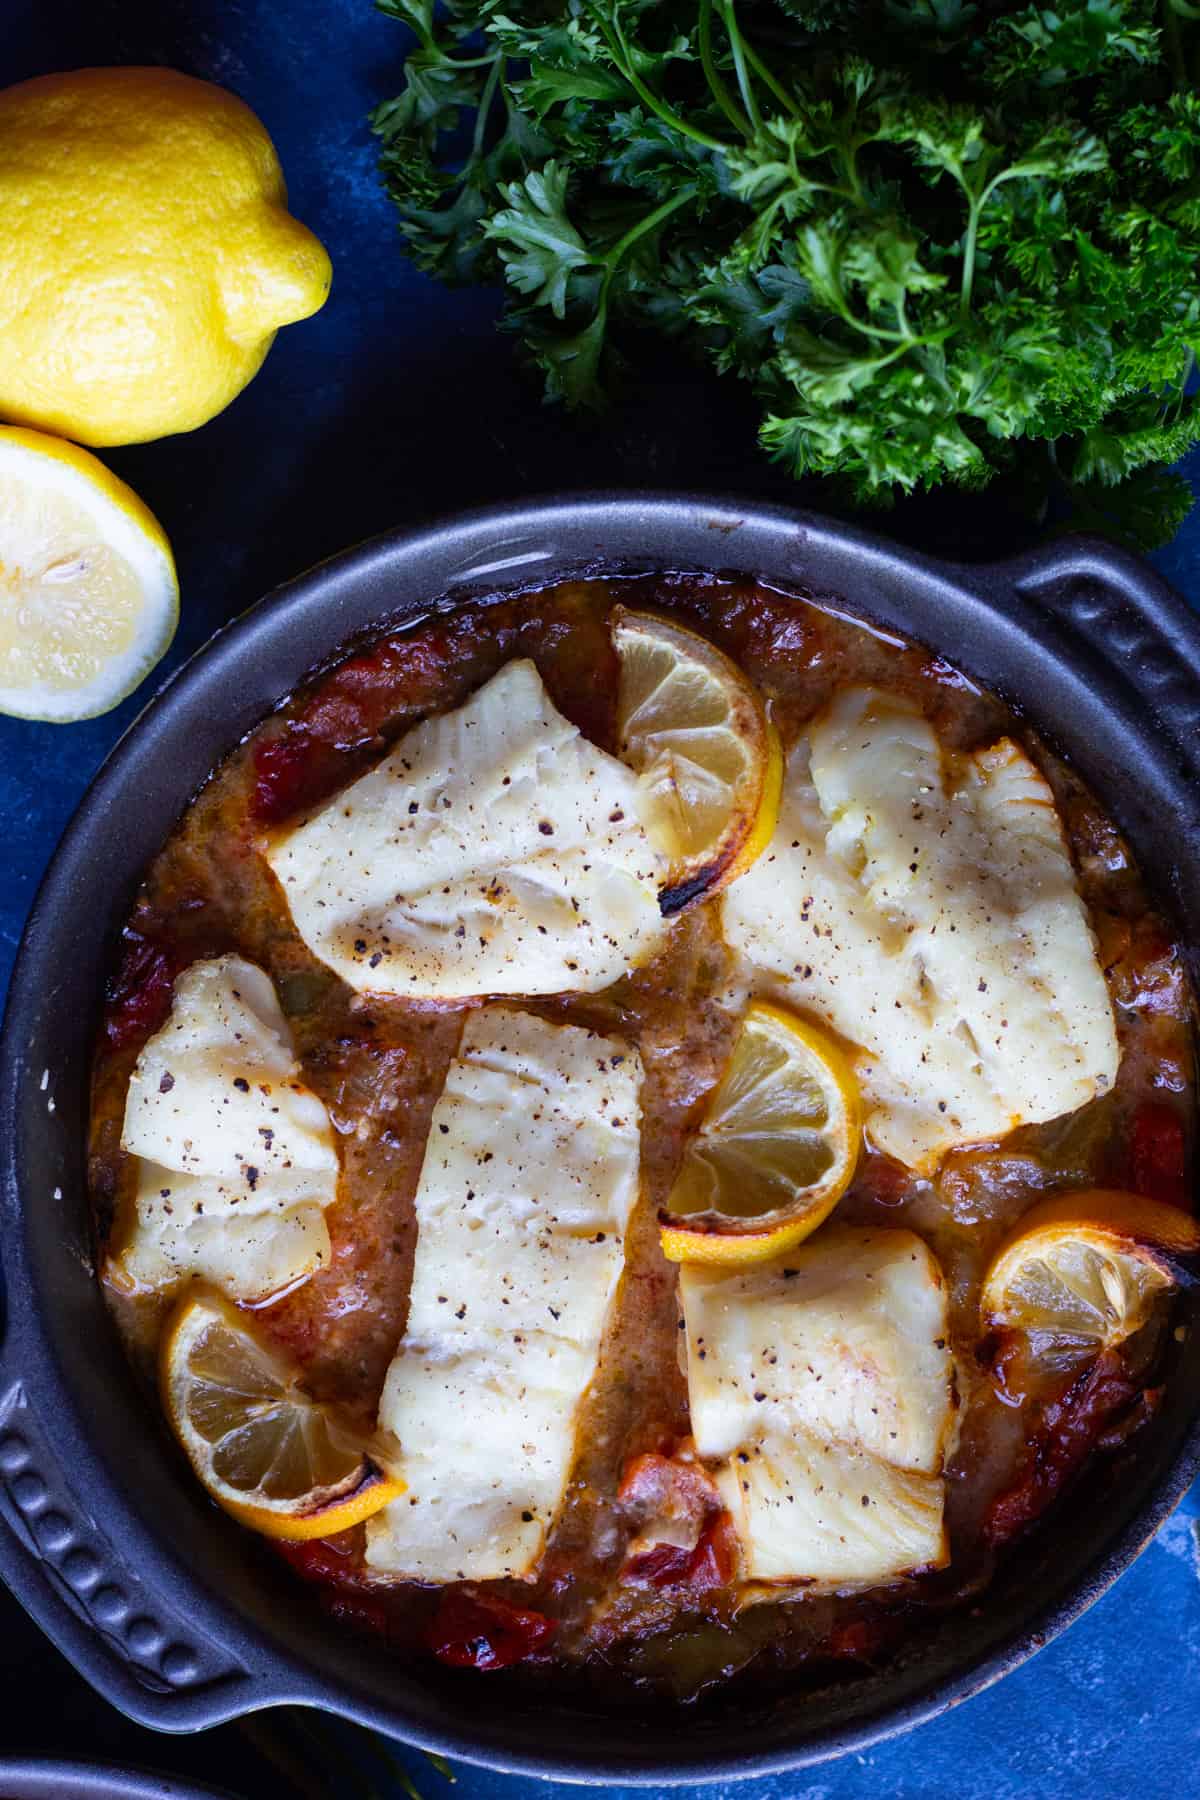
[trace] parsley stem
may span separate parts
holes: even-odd
[[[896,355],[927,340],[915,336],[910,329],[896,330],[874,324],[857,316],[851,308],[843,302],[837,305],[834,309],[845,322],[859,332],[882,342],[892,342],[898,345]]]
[[[927,339],[912,337],[897,346],[889,352],[872,359],[870,366],[877,371],[883,369],[904,355],[911,349],[929,342],[938,342],[939,338]]]
[[[1029,170],[1019,162],[1006,169],[1002,169],[990,179],[978,194],[974,194],[959,174],[957,177],[968,196],[970,206],[967,231],[964,239],[962,281],[960,295],[960,313],[966,315],[971,306],[976,265],[979,223],[983,212],[996,189],[1007,181],[1023,177]]]
[[[435,32],[427,27],[419,12],[401,12],[397,10],[391,15],[402,21],[418,38],[423,50],[436,52],[440,55],[444,54],[439,46]],[[390,10],[381,6],[380,11]]]
[[[611,280],[619,264],[631,247],[641,238],[653,230],[664,220],[695,197],[695,189],[689,186],[670,199],[663,202],[631,227],[612,247],[604,256],[605,272],[602,282],[599,307],[603,308]]]
[[[782,106],[794,117],[800,117],[800,110],[794,99],[777,79],[769,67],[757,53],[751,43],[741,34],[741,41],[743,50],[747,63],[769,89]]]
[[[847,200],[856,205],[862,201],[861,188],[857,191],[831,183],[816,181],[802,175],[797,160],[795,143],[789,139],[787,150],[788,167],[793,185],[799,194],[804,195],[822,192],[831,194]],[[785,194],[777,197],[775,204],[781,204],[788,198]],[[822,145],[821,154],[828,147]]]
[[[488,52],[475,57],[458,59],[443,55],[441,59],[441,65],[456,71],[485,66],[494,61],[496,52]]]
[[[970,311],[977,258],[978,233],[981,216],[994,191],[1004,182],[1022,175],[1024,171],[1019,163],[1008,169],[1003,169],[991,178],[977,194],[973,193],[960,174],[957,176],[969,199],[968,225],[964,240],[962,280],[960,294],[960,312],[964,315]]]
[[[736,19],[733,0],[719,0],[729,39],[740,94],[747,113],[756,134],[762,132],[763,126],[747,67],[743,43]]]
[[[723,151],[726,147],[723,143],[698,127],[690,125],[659,99],[642,79],[635,67],[619,19],[614,16],[611,24],[593,7],[593,14],[618,71],[628,82],[646,106],[670,128],[712,150]]]
[[[407,12],[403,15],[404,23],[418,35],[423,51],[435,53],[439,66],[459,70],[485,66],[494,60],[495,51],[488,51],[474,57],[457,59],[448,55],[439,43],[436,33],[429,31],[415,12]]]
[[[492,57],[492,66],[483,89],[479,103],[473,137],[471,157],[474,161],[481,155],[487,126],[500,76],[501,68],[506,59],[501,53]]]
[[[736,130],[749,139],[753,137],[753,130],[745,114],[740,111],[716,65],[712,48],[712,0],[700,0],[698,24],[698,42],[701,62],[705,76],[716,103]]]
[[[895,343],[898,347],[895,354],[900,355],[907,349],[928,342],[938,341],[946,333],[934,334],[928,338],[915,335],[905,319],[903,330],[887,328],[860,317],[854,312],[839,284],[837,288],[827,287],[823,289],[823,298],[832,311],[848,325],[861,334],[883,342]]]
[[[960,313],[965,316],[971,309],[976,258],[979,221],[983,203],[990,190],[986,190],[983,196],[971,199],[967,229],[964,240],[963,261],[960,296]]]

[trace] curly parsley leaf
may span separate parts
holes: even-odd
[[[542,374],[548,399],[599,407],[620,379],[622,336],[635,325],[670,335],[721,372],[750,383],[762,405],[762,447],[798,475],[825,474],[875,503],[938,481],[980,486],[1004,470],[1060,483],[1078,515],[1145,544],[1176,529],[1187,492],[1165,469],[1200,437],[1189,380],[1200,338],[1200,10],[1193,0],[1034,0],[664,0],[380,0],[414,34],[401,93],[374,113],[383,170],[410,254],[441,279],[506,284],[508,324]]]

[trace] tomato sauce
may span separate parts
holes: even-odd
[[[295,1036],[307,1083],[327,1105],[338,1139],[342,1169],[329,1264],[254,1320],[301,1367],[310,1389],[372,1423],[384,1375],[403,1331],[415,1248],[414,1199],[431,1112],[462,1029],[461,1007],[355,995],[300,940],[260,850],[268,829],[354,780],[418,719],[456,706],[513,656],[532,656],[557,706],[595,741],[612,750],[617,670],[606,619],[613,603],[669,608],[730,652],[768,697],[786,748],[839,685],[870,682],[914,698],[950,746],[967,750],[1009,733],[1036,758],[1056,792],[1116,1009],[1123,1061],[1113,1090],[1073,1115],[987,1145],[954,1151],[928,1180],[869,1150],[839,1211],[851,1223],[910,1226],[928,1241],[946,1273],[961,1400],[961,1427],[946,1477],[951,1570],[862,1596],[815,1594],[736,1609],[728,1524],[690,1451],[673,1269],[660,1252],[656,1214],[734,1038],[737,976],[712,905],[683,913],[659,956],[600,994],[529,1002],[532,1011],[631,1038],[644,1058],[642,1197],[628,1233],[626,1274],[583,1419],[572,1483],[535,1581],[434,1590],[373,1580],[363,1566],[361,1533],[279,1550],[341,1628],[366,1630],[396,1654],[543,1684],[583,1683],[590,1695],[692,1697],[738,1676],[790,1682],[886,1660],[931,1604],[979,1594],[997,1557],[1153,1408],[1154,1344],[1129,1361],[1111,1351],[1064,1390],[1015,1365],[1008,1346],[979,1336],[979,1279],[1002,1236],[1045,1194],[1092,1185],[1123,1186],[1186,1205],[1193,1122],[1192,999],[1179,955],[1118,832],[1083,785],[998,701],[928,651],[853,621],[834,599],[783,595],[746,578],[671,574],[581,581],[471,603],[362,642],[292,696],[216,769],[147,873],[126,931],[96,1055],[90,1147],[98,1251],[130,1205],[133,1171],[119,1141],[128,1079],[140,1047],[167,1015],[174,976],[195,958],[234,950],[261,965],[274,981]],[[167,1301],[108,1293],[133,1361],[149,1376]],[[670,1542],[640,1540],[649,1516],[672,1519]]]

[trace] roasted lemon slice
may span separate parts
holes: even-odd
[[[1177,1258],[1200,1252],[1200,1223],[1180,1209],[1132,1193],[1097,1189],[1057,1196],[1033,1208],[994,1257],[982,1285],[981,1314],[985,1328],[1005,1327],[1026,1333],[1033,1353],[1048,1366],[1068,1369],[1104,1350],[1118,1346],[1147,1324],[1157,1301],[1178,1283]]]
[[[782,749],[758,692],[732,660],[699,635],[664,618],[616,608],[612,636],[620,666],[617,715],[618,753],[639,776],[642,825],[672,865],[659,903],[668,915],[720,890],[749,867],[770,841],[778,817],[783,767]]]
[[[160,1386],[166,1414],[208,1495],[245,1525],[276,1539],[302,1540],[330,1536],[362,1521],[404,1492],[404,1483],[382,1471],[357,1435],[304,1392],[293,1371],[255,1335],[243,1316],[219,1296],[205,1293],[185,1298],[169,1323],[160,1352]]]
[[[852,1179],[861,1143],[861,1117],[857,1083],[843,1054],[830,1038],[795,1015],[759,1001],[748,1008],[729,1061],[695,1139],[690,1144],[661,1220],[662,1249],[672,1261],[726,1264],[749,1263],[781,1253],[808,1237],[828,1216]]]
[[[178,585],[170,548],[162,528],[140,499],[94,456],[62,440],[33,431],[0,427],[0,713],[66,723],[109,710],[135,688],[168,648],[178,617]]]

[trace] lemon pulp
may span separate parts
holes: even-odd
[[[777,818],[783,756],[760,695],[734,662],[700,635],[658,616],[617,609],[612,634],[620,665],[617,712],[618,752],[639,777],[639,813],[647,833],[672,865],[663,910],[674,910],[696,898],[707,898],[741,873],[769,841]]]
[[[166,1413],[197,1475],[212,1498],[244,1523],[274,1538],[301,1539],[331,1535],[365,1519],[403,1492],[403,1484],[377,1467],[359,1436],[327,1407],[314,1400],[282,1359],[265,1346],[238,1313],[217,1295],[200,1294],[186,1299],[167,1330],[160,1356],[160,1381]]]
[[[178,589],[171,552],[163,530],[135,494],[90,454],[51,436],[14,428],[0,428],[0,712],[65,722],[107,710],[132,690],[164,652],[174,631],[178,610]]]
[[[1118,1347],[1149,1323],[1157,1303],[1178,1283],[1171,1257],[1200,1250],[1200,1228],[1190,1215],[1137,1195],[1108,1190],[1087,1190],[1035,1206],[993,1259],[982,1287],[981,1310],[985,1327],[1001,1326],[1026,1334],[1031,1352],[1047,1366],[1068,1368],[1102,1351]]]
[[[852,1178],[861,1141],[861,1120],[857,1086],[841,1050],[823,1033],[799,1017],[759,1001],[748,1009],[727,1065],[698,1130],[688,1148],[664,1210],[663,1246],[672,1260],[745,1261],[775,1254],[807,1237],[828,1216]]]

